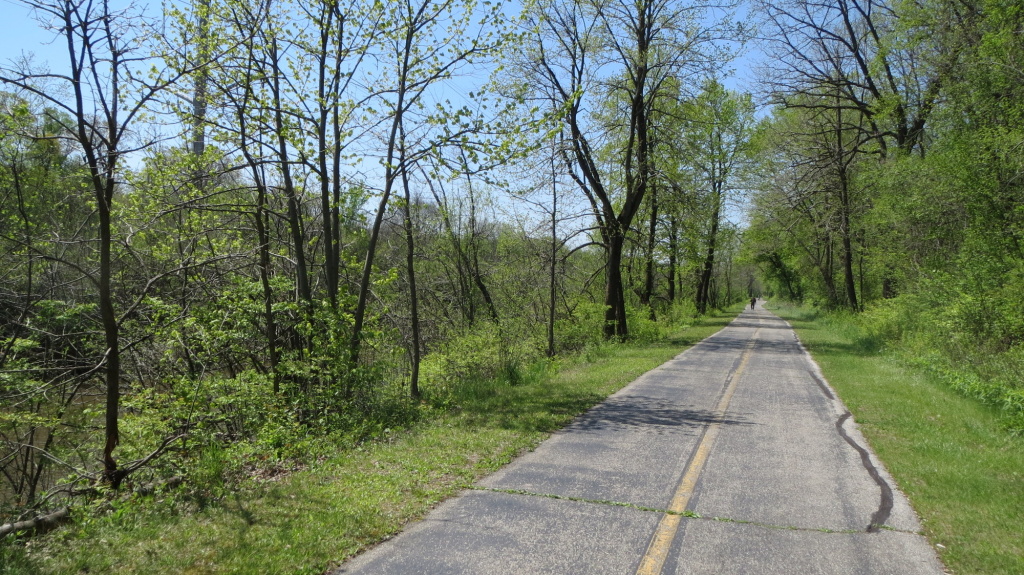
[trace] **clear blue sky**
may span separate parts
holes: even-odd
[[[14,0],[0,0],[0,64],[10,67],[11,61],[19,60],[23,54],[34,54],[37,63],[49,62],[52,70],[62,69],[62,65],[67,57],[64,45],[54,41],[54,34],[42,29],[27,7]]]

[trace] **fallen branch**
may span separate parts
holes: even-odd
[[[25,531],[32,531],[39,533],[47,531],[55,527],[64,521],[70,518],[70,509],[65,507],[51,513],[22,521],[0,525],[0,540],[13,533]]]

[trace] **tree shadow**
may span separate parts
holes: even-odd
[[[633,428],[645,428],[654,433],[662,434],[678,430],[702,428],[712,423],[720,423],[724,425],[755,425],[743,416],[729,415],[722,417],[710,410],[683,407],[673,402],[639,396],[628,396],[616,398],[611,398],[589,410],[565,429],[585,431],[583,432],[618,430]]]

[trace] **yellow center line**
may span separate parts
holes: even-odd
[[[660,521],[635,575],[659,575],[662,570],[682,517],[679,513],[685,512],[691,498],[697,482],[719,432],[727,409],[734,393],[741,375],[749,361],[760,328],[758,328],[747,345],[737,369],[731,374],[726,388],[715,410],[715,419],[708,427],[682,477],[668,508],[671,514],[665,514]]]

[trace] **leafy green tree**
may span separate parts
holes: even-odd
[[[705,313],[711,301],[711,285],[723,214],[731,195],[742,187],[745,166],[750,160],[752,135],[755,128],[754,105],[750,95],[730,92],[716,80],[708,80],[694,100],[685,102],[681,111],[685,126],[680,136],[682,143],[681,160],[691,166],[694,178],[708,211],[705,240],[706,246],[696,294],[697,313]]]
[[[772,266],[774,274],[791,279],[780,254],[795,252],[802,253],[803,269],[816,270],[826,305],[833,308],[844,304],[855,311],[859,309],[857,279],[854,268],[856,231],[869,209],[871,199],[858,175],[863,155],[856,138],[860,128],[846,126],[839,108],[830,109],[832,116],[822,107],[779,111],[763,136],[765,142],[759,168],[756,226],[765,226],[791,241],[792,249],[784,249],[773,240],[763,247],[759,258]],[[836,275],[843,283],[837,286]]]
[[[568,171],[590,202],[607,258],[605,273],[605,337],[627,337],[626,299],[622,271],[627,235],[646,198],[654,172],[652,157],[654,124],[651,115],[655,101],[670,84],[669,80],[684,77],[716,59],[711,40],[722,32],[720,22],[705,18],[702,9],[667,0],[635,2],[546,2],[537,7],[538,32],[533,45],[524,57],[524,69],[533,84],[540,87],[539,99],[545,99],[563,126],[567,146],[563,153]],[[610,163],[602,163],[599,151],[606,143],[617,148]],[[594,100],[608,102],[617,113],[598,112]],[[621,187],[610,184],[620,180]]]
[[[440,149],[451,146],[470,146],[470,136],[484,132],[483,119],[468,106],[451,105],[449,98],[442,101],[436,92],[448,80],[452,79],[462,68],[495,55],[507,38],[501,5],[478,5],[475,0],[434,2],[409,0],[389,5],[381,35],[381,59],[388,63],[388,73],[382,76],[376,90],[384,116],[383,148],[380,160],[383,171],[382,187],[374,219],[371,225],[353,313],[353,328],[349,348],[349,361],[354,365],[358,362],[371,287],[371,280],[382,225],[396,184],[403,192],[407,207],[411,205],[410,178],[416,165]],[[421,351],[414,263],[414,251],[411,215],[407,209],[405,216],[407,251],[406,270],[409,277],[413,336],[410,392],[418,398],[418,374]]]
[[[54,457],[73,459],[75,440],[67,431],[76,422],[73,407],[86,389],[93,354],[101,354],[91,337],[90,315],[95,306],[74,304],[86,287],[74,267],[87,265],[84,252],[72,239],[87,240],[88,232],[82,235],[80,214],[88,212],[87,172],[62,138],[58,111],[34,107],[38,101],[0,92],[0,255],[0,407],[0,495],[0,514],[21,507],[33,508],[59,471],[50,459]],[[64,238],[68,243],[51,241],[55,237]]]
[[[922,149],[926,145],[925,130],[950,70],[944,59],[930,57],[935,47],[919,42],[905,42],[907,24],[900,13],[904,5],[882,0],[841,0],[829,3],[820,3],[803,0],[788,0],[784,2],[760,2],[755,4],[767,40],[764,44],[770,56],[763,69],[763,80],[777,105],[824,111],[838,106],[846,110],[847,117],[859,116],[861,121],[851,121],[851,126],[860,126],[862,140],[873,139],[883,156],[891,146],[903,154]]]
[[[65,115],[50,117],[60,124],[61,137],[70,139],[85,158],[96,216],[93,223],[96,233],[96,271],[82,269],[83,275],[93,284],[106,348],[96,367],[105,373],[105,444],[103,449],[104,479],[116,488],[126,476],[143,464],[141,460],[120,468],[112,454],[120,442],[119,428],[122,376],[122,323],[142,302],[146,289],[130,291],[129,302],[120,310],[116,303],[116,243],[118,183],[125,155],[148,147],[149,141],[134,141],[136,128],[146,109],[179,78],[180,74],[173,71],[148,77],[143,71],[154,39],[147,34],[156,27],[147,25],[135,6],[115,12],[107,2],[96,3],[67,0],[28,3],[46,24],[55,23],[58,38],[67,45],[68,67],[66,73],[45,73],[7,68],[0,70],[0,81],[9,86],[37,96]],[[59,84],[71,97],[66,97],[53,83]]]

